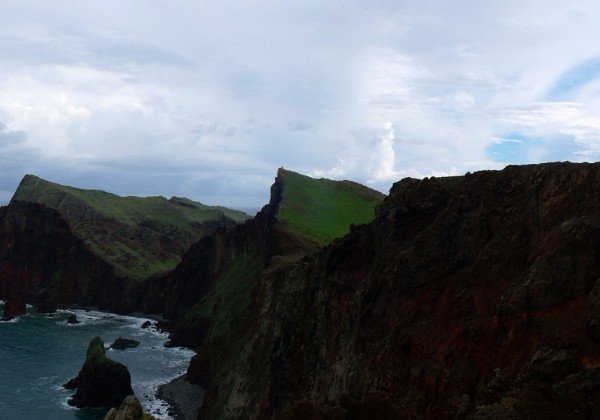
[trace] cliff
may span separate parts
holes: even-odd
[[[178,264],[181,255],[187,251],[191,245],[201,238],[211,233],[219,226],[246,220],[249,216],[241,212],[219,207],[206,206],[185,198],[173,197],[169,199],[162,197],[122,197],[99,190],[85,190],[56,184],[31,175],[26,175],[21,182],[10,203],[21,202],[42,204],[55,210],[68,222],[72,232],[85,242],[95,254],[110,264],[117,275],[139,280],[170,271]]]
[[[139,289],[148,278],[163,274],[175,268],[181,257],[197,240],[212,233],[220,226],[234,224],[250,217],[242,213],[220,207],[210,207],[182,198],[173,197],[168,200],[162,197],[121,197],[101,191],[72,188],[49,182],[28,174],[23,179],[8,206],[0,208],[0,298],[7,300],[5,318],[24,313],[25,303],[32,303],[42,311],[77,304],[84,306],[96,306],[116,312],[131,312],[138,309]]]
[[[68,306],[76,303],[90,306],[95,305],[115,311],[132,308],[132,303],[127,300],[125,290],[127,286],[126,280],[115,275],[110,265],[94,254],[79,237],[73,234],[67,221],[55,210],[41,204],[22,202],[14,202],[0,210],[0,297],[8,301],[5,310],[7,318],[25,312],[25,303],[35,304],[40,311],[51,310],[57,306]]]
[[[288,264],[273,265],[253,271],[251,293],[231,294],[232,302],[210,300],[210,308],[195,307],[199,348],[188,374],[209,388],[199,418],[286,418],[290,419],[413,418],[593,418],[600,413],[600,300],[600,188],[600,164],[555,163],[525,166],[510,166],[501,171],[487,171],[447,178],[405,179],[395,184],[371,224],[351,228],[351,232],[315,253]],[[213,314],[229,315],[218,326]],[[236,316],[230,313],[243,307]]]
[[[232,294],[232,299],[248,298],[251,290],[256,289],[255,280],[266,268],[288,264],[316,251],[325,243],[348,233],[352,225],[371,221],[375,217],[374,208],[385,198],[383,194],[356,183],[323,179],[315,179],[280,168],[271,189],[271,200],[254,218],[233,226],[223,226],[193,245],[173,272],[165,276],[157,276],[149,281],[141,294],[139,306],[143,312],[163,313],[170,318],[188,317],[197,318],[198,308],[217,296]],[[175,333],[175,342],[193,347],[187,339]],[[189,313],[195,305],[196,310]]]

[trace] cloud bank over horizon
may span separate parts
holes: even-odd
[[[401,177],[445,176],[483,169],[501,169],[504,165],[553,161],[597,161],[600,154],[600,47],[593,41],[600,30],[600,3],[585,0],[579,2],[505,1],[498,4],[455,0],[444,2],[373,1],[281,2],[262,0],[247,5],[227,0],[217,3],[181,1],[171,4],[153,1],[53,2],[3,1],[0,29],[0,204],[7,202],[26,172],[66,185],[107,190],[122,195],[174,195],[232,207],[260,207],[268,201],[269,188],[279,166],[313,176],[355,180],[385,192]]]

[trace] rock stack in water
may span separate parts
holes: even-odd
[[[76,389],[75,395],[67,402],[74,407],[110,407],[119,406],[126,397],[133,394],[131,386],[131,378],[127,367],[106,357],[104,344],[100,337],[95,337],[89,344],[85,363],[76,377],[63,386],[68,389]]]

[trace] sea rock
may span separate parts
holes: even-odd
[[[118,337],[110,346],[109,348],[117,350],[123,350],[127,348],[133,348],[137,347],[140,343],[140,342],[135,340],[122,338],[123,337]]]
[[[70,314],[67,319],[66,322],[66,323],[71,324],[77,324],[81,322],[81,321],[78,320],[75,314]]]
[[[4,310],[2,318],[2,321],[7,321],[12,319],[17,316],[22,315],[26,313],[26,305],[25,300],[20,297],[15,297],[17,298],[12,298],[7,300],[4,306]]]
[[[72,398],[68,400],[69,405],[80,407],[109,407],[119,406],[126,397],[133,394],[131,386],[131,378],[128,369],[122,364],[113,360],[106,358],[104,344],[100,337],[95,337],[89,344],[85,363],[76,378],[68,382],[64,387],[68,389],[77,389]]]

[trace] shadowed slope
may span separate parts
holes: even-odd
[[[199,418],[318,419],[422,419],[499,419],[596,418],[600,412],[600,193],[600,164],[557,163],[510,167],[500,171],[485,171],[458,177],[402,180],[394,185],[372,223],[352,229],[349,234],[301,261],[263,272],[243,331],[246,338],[224,364],[212,363],[212,353],[198,355],[189,369],[195,374],[210,373],[213,379]]]
[[[180,255],[184,253],[192,243],[214,230],[218,225],[229,224],[247,219],[249,215],[220,207],[211,207],[183,198],[173,197],[169,200],[163,197],[122,197],[99,190],[85,190],[61,185],[46,181],[32,175],[26,175],[11,200],[42,204],[55,209],[69,222],[74,233],[84,240],[97,255],[111,264],[118,275],[141,279],[173,269],[180,260]]]

